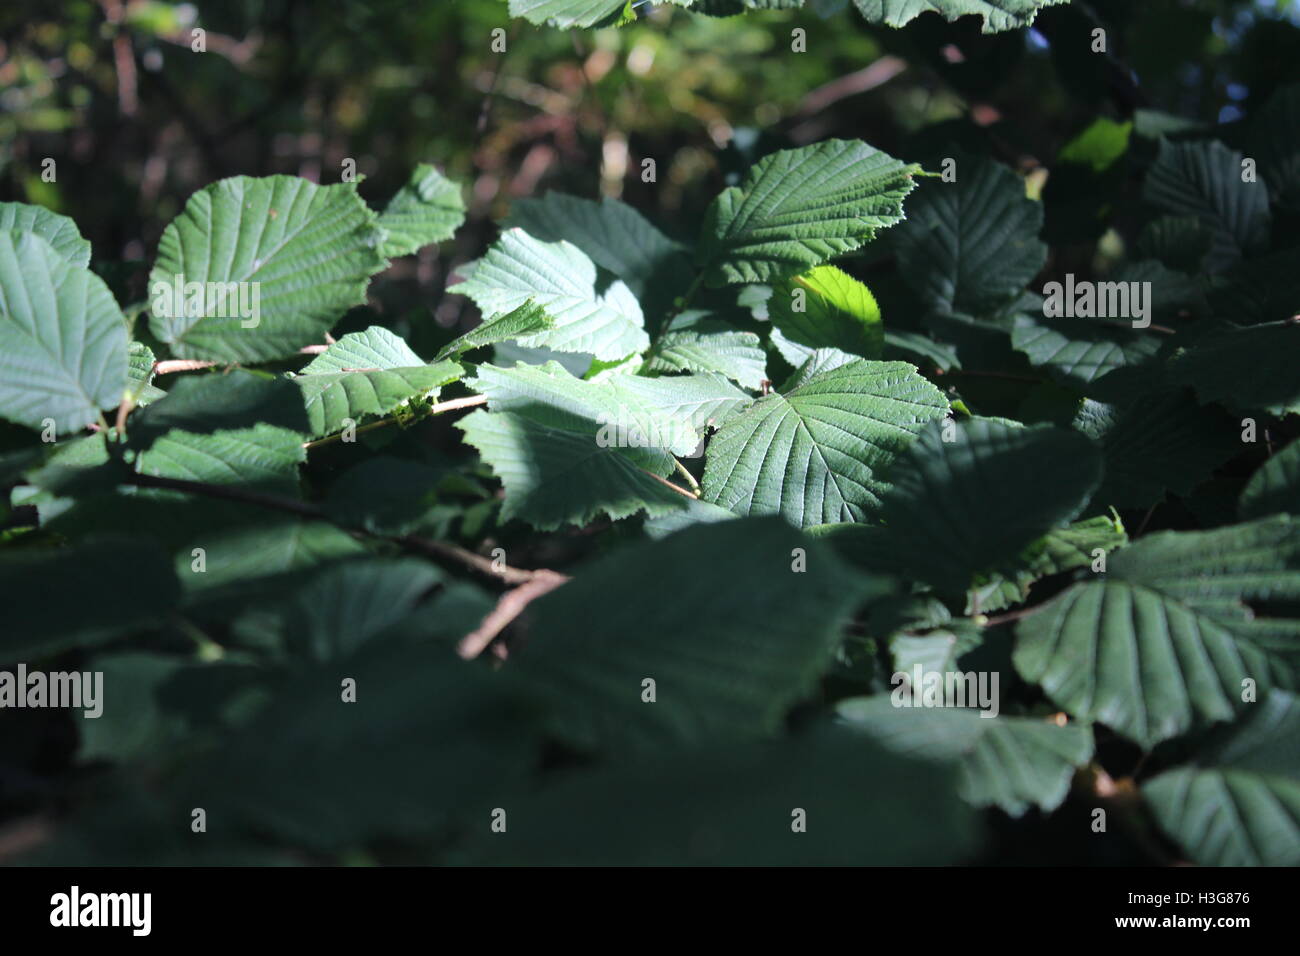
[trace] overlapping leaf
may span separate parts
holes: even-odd
[[[685,291],[691,280],[690,261],[687,248],[666,236],[639,213],[625,203],[607,198],[597,202],[554,192],[539,199],[525,199],[514,202],[502,226],[522,228],[528,235],[544,242],[568,241],[576,246],[598,266],[625,282],[648,314],[653,317],[668,309],[676,297]]]
[[[1253,475],[1242,492],[1240,503],[1240,514],[1243,519],[1259,518],[1281,511],[1300,516],[1300,440],[1296,440],[1273,455]]]
[[[119,309],[105,283],[86,268],[69,261],[36,232],[0,231],[0,417],[40,430],[48,418],[60,433],[79,429],[98,418],[101,410],[118,406],[127,383],[127,332]]]
[[[1300,645],[1300,620],[1254,613],[1254,603],[1295,601],[1300,595],[1300,526],[1286,516],[1205,532],[1165,532],[1149,536],[1112,556],[1105,577],[1074,586],[1018,625],[1015,664],[1024,679],[1039,684],[1050,698],[1075,716],[1103,723],[1146,747],[1207,724],[1231,719],[1243,706],[1244,681],[1253,681],[1260,689],[1292,683]]]
[[[766,378],[766,357],[759,337],[753,333],[733,329],[720,322],[705,319],[681,328],[675,327],[658,338],[646,359],[646,370],[659,373],[690,372],[718,372],[748,389],[758,389]]]
[[[1266,699],[1254,705],[1223,739],[1198,757],[1193,765],[1164,772],[1142,786],[1143,796],[1165,834],[1185,848],[1195,863],[1218,866],[1294,866],[1300,864],[1300,821],[1300,703],[1294,694],[1274,690]]]
[[[884,335],[879,306],[867,286],[833,266],[822,266],[777,285],[768,303],[769,316],[773,326],[772,342],[792,367],[799,368],[817,349],[833,348],[861,358],[879,359],[884,346]]]
[[[725,424],[709,445],[702,486],[704,499],[741,514],[781,514],[798,526],[861,520],[877,506],[886,485],[879,475],[927,423],[947,412],[947,403],[940,392],[906,363],[855,360],[808,378],[784,394],[770,394]]]
[[[91,244],[81,236],[76,224],[72,219],[39,206],[15,202],[0,202],[0,232],[26,232],[33,233],[46,240],[57,254],[73,265],[87,267],[91,257]]]
[[[1075,769],[1090,760],[1093,752],[1092,734],[1087,727],[1075,725],[1060,727],[1042,718],[988,715],[971,708],[899,708],[888,694],[871,697],[847,699],[837,704],[836,713],[843,722],[864,732],[891,750],[911,756],[959,765],[958,793],[975,806],[997,806],[1013,816],[1021,816],[1033,805],[1050,812],[1064,800]]]
[[[854,0],[855,5],[869,21],[886,24],[893,27],[902,27],[921,14],[927,12],[937,12],[950,21],[966,15],[982,16],[984,34],[1030,26],[1039,11],[1046,7],[1069,2],[1069,0]]]
[[[402,339],[382,327],[373,327],[365,331],[344,336],[315,358],[292,380],[301,390],[313,437],[331,434],[343,428],[350,419],[354,424],[367,416],[388,414],[405,402],[418,397],[435,397],[439,388],[459,378],[462,370],[455,362],[441,361],[426,365]]]
[[[353,182],[322,187],[292,175],[260,178],[238,177],[219,181],[192,195],[181,214],[164,231],[150,279],[151,332],[181,357],[229,362],[261,362],[288,356],[321,337],[351,306],[363,304],[370,277],[388,266],[381,250],[384,234],[374,214],[358,196]],[[197,296],[185,287],[190,283],[199,283]]]
[[[977,419],[961,427],[952,422],[931,423],[893,465],[886,477],[891,483],[880,510],[900,564],[918,577],[950,591],[963,591],[977,572],[990,571],[1057,526],[1076,518],[1101,479],[1101,455],[1092,442],[1082,435],[1050,426],[1016,427],[992,420]],[[1025,475],[1034,475],[1033,483],[1025,484]]]
[[[643,350],[649,345],[640,306],[627,285],[617,280],[602,293],[597,291],[597,272],[593,261],[576,246],[566,241],[545,243],[516,228],[507,230],[465,280],[449,289],[471,298],[489,319],[516,310],[531,300],[555,319],[554,328],[518,339],[521,345],[571,352],[588,352],[603,360],[615,360]]]
[[[838,641],[838,628],[869,589],[849,575],[829,548],[807,539],[776,518],[707,523],[607,556],[537,603],[528,643],[516,660],[520,672],[543,687],[556,704],[564,733],[583,745],[621,748],[634,743],[701,743],[715,738],[764,736],[776,730],[785,711],[813,686]],[[574,628],[574,620],[599,618],[599,628]],[[645,679],[654,680],[654,703],[645,701]],[[795,571],[796,549],[803,549],[806,571]],[[664,590],[649,591],[643,585],[653,577]]]
[[[962,313],[978,316],[1007,304],[1021,293],[1046,262],[1047,246],[1037,238],[1043,223],[1042,204],[1027,198],[1022,180],[1008,168],[986,158],[958,156],[955,183],[928,179],[907,206],[907,219],[894,234],[902,275],[929,308],[940,313]]]
[[[1221,269],[1239,261],[1243,256],[1257,251],[1267,240],[1270,221],[1268,189],[1263,178],[1248,182],[1243,174],[1242,155],[1215,141],[1177,143],[1162,140],[1156,162],[1148,172],[1143,192],[1146,200],[1167,213],[1180,216],[1194,216],[1211,231],[1213,239],[1208,262],[1211,269]]]

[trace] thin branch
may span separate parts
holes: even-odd
[[[154,362],[153,371],[154,376],[187,371],[194,371],[214,367],[219,363],[214,361],[200,360],[167,360]]]
[[[549,570],[540,570],[533,573],[532,579],[502,594],[493,610],[486,615],[479,627],[462,639],[457,646],[457,652],[463,659],[473,659],[483,652],[501,632],[523,612],[532,601],[553,590],[570,580],[568,576]]]
[[[1038,612],[1047,605],[1041,604],[1030,607],[1024,608],[1001,615],[993,617],[986,618],[982,626],[987,628],[1018,620]]]
[[[130,476],[126,483],[139,487],[164,489],[251,505],[315,520],[331,521],[329,516],[320,508],[310,503],[242,488],[137,473]],[[509,584],[521,584],[532,580],[536,575],[557,573],[549,571],[534,571],[496,564],[491,560],[459,546],[444,542],[420,538],[412,535],[392,536],[377,534],[362,529],[347,528],[353,535],[391,542],[404,548],[439,560],[444,563],[454,563]]]
[[[691,492],[646,469],[639,468],[643,473],[672,490],[685,497],[692,500],[698,500],[698,495]]]
[[[129,414],[134,407],[135,403],[128,397],[124,397],[120,403],[117,412],[115,426],[120,441],[125,432],[126,421]]]
[[[481,405],[487,402],[487,395],[475,395],[450,400],[431,406],[428,411],[428,416],[434,416],[458,409]],[[393,417],[387,417],[357,428],[352,434],[358,434],[396,423],[397,419]],[[310,449],[340,441],[344,433],[340,432],[334,435],[304,443],[303,448]]]
[[[508,584],[521,584],[529,582],[538,574],[551,574],[556,572],[543,570],[536,571],[516,568],[503,564],[499,565],[492,560],[462,547],[445,542],[427,539],[407,535],[384,538],[408,549],[433,557],[453,560],[487,576],[496,578]]]

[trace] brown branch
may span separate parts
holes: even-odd
[[[450,400],[431,406],[428,411],[428,416],[435,416],[446,412],[468,407],[472,407],[486,403],[487,399],[486,395],[475,395]],[[356,429],[352,434],[359,434],[392,424],[398,420],[394,417],[388,417],[367,424]],[[341,440],[343,431],[327,437],[304,443],[303,447],[307,449],[315,448]]]
[[[685,497],[692,500],[698,500],[698,495],[691,492],[646,469],[639,468],[643,473],[672,490]]]
[[[483,652],[501,632],[523,612],[532,601],[550,592],[570,580],[568,576],[552,571],[543,569],[532,573],[530,580],[502,594],[493,610],[486,615],[479,627],[462,639],[457,646],[457,652],[463,659],[473,659]]]
[[[994,617],[986,617],[982,625],[984,627],[991,627],[1015,621],[1038,612],[1044,608],[1047,604],[1041,604],[1030,607],[1024,608]]]
[[[219,363],[214,361],[200,360],[167,360],[154,362],[153,371],[154,376],[187,371],[194,371],[214,367]]]
[[[310,503],[242,488],[137,473],[130,476],[126,483],[139,487],[164,489],[251,505],[315,520],[331,521],[325,511]],[[421,538],[412,535],[392,536],[378,534],[357,528],[347,528],[355,536],[391,542],[405,549],[431,557],[444,564],[455,564],[510,584],[527,583],[539,575],[552,575],[556,573],[548,570],[533,571],[504,565],[497,567],[492,560],[454,544]]]

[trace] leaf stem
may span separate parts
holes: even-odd
[[[673,457],[674,464],[679,473],[685,477],[697,499],[702,492],[700,486],[695,478],[679,459]]]

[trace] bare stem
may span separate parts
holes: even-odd
[[[247,504],[315,520],[329,520],[328,515],[320,508],[310,503],[233,486],[225,486],[174,478],[140,474],[133,474],[128,481],[135,486],[170,490]],[[455,564],[510,584],[520,584],[531,580],[543,571],[534,571],[496,564],[491,560],[454,544],[407,535],[391,536],[376,534],[362,529],[350,528],[351,534],[392,542],[405,549],[431,557],[445,564]],[[557,572],[545,571],[548,575]]]
[[[674,457],[674,464],[679,473],[683,475],[687,481],[697,499],[701,493],[701,489],[696,479],[680,460]]]
[[[435,416],[450,411],[484,404],[487,400],[486,395],[475,395],[450,400],[431,406],[428,411],[429,416]],[[373,430],[396,423],[397,419],[393,417],[387,417],[357,428],[352,434],[359,434]],[[341,432],[330,436],[303,444],[303,448],[310,449],[326,445],[340,440],[345,433]]]

